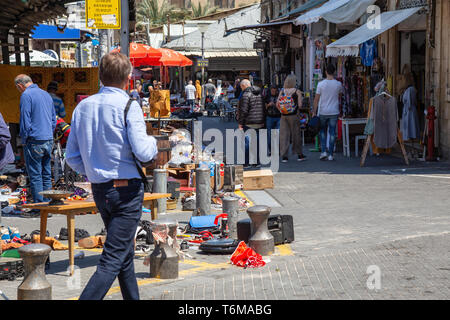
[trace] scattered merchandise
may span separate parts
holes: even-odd
[[[293,242],[294,240],[294,236],[293,219],[292,215],[281,215],[278,214],[274,215],[270,215],[267,223],[269,231],[274,238],[275,245]],[[250,237],[251,233],[251,221],[248,217],[247,219],[243,219],[237,222],[237,231],[238,239],[247,243]]]
[[[239,243],[239,241],[235,239],[224,238],[222,239],[213,239],[205,241],[200,244],[199,249],[205,252],[209,253],[213,253],[228,254],[233,253],[236,249]]]
[[[44,243],[48,245],[54,250],[68,250],[68,246],[64,245],[53,237],[45,237]],[[32,238],[32,242],[35,243],[41,243],[40,240],[40,235],[33,235]]]
[[[0,280],[6,280],[13,281],[17,279],[15,278],[23,277],[24,275],[23,259],[11,258],[2,258],[0,261]]]
[[[81,239],[85,238],[90,237],[90,235],[86,230],[82,229],[75,228],[75,234],[74,239],[75,237],[75,242],[77,242]],[[59,240],[68,240],[68,233],[67,228],[63,228],[65,227],[61,228],[59,235]]]
[[[99,248],[103,247],[103,243],[104,244],[106,240],[106,236],[91,236],[79,240],[78,243],[78,245],[82,248],[88,249]]]
[[[260,267],[265,266],[266,263],[263,260],[261,255],[257,253],[251,248],[246,245],[244,241],[241,241],[238,245],[236,249],[233,253],[230,259],[232,264],[237,266],[247,268],[247,267],[252,268]]]

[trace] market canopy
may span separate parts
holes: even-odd
[[[330,0],[321,6],[313,9],[300,16],[294,20],[294,24],[298,25],[314,23],[319,21],[320,19],[324,19],[329,22],[337,24],[348,23],[353,23],[362,16],[366,12],[368,7],[376,2],[376,0]]]
[[[279,20],[279,19],[287,17],[310,10],[311,9],[322,4],[328,0],[310,0],[308,1],[296,8],[281,16],[273,20]]]
[[[369,21],[357,29],[338,40],[327,46],[326,51],[326,57],[349,56],[359,56],[359,45],[373,38],[395,26],[418,12],[423,7],[416,7],[407,9],[401,10],[383,12],[379,17],[379,26],[373,24],[378,18]]]
[[[80,41],[81,33],[79,29],[64,28],[64,29],[56,27],[58,26],[51,25],[39,24],[32,32],[31,36],[33,39],[52,40],[69,40]]]
[[[59,64],[59,60],[47,54],[40,51],[35,50],[31,50],[29,54],[30,58],[30,66],[58,66]],[[16,65],[16,58],[15,54],[9,56],[10,64]],[[25,65],[25,54],[21,52],[21,65]]]
[[[214,22],[209,25],[204,35],[204,53],[211,52],[243,52],[256,51],[253,46],[257,36],[246,32],[236,32],[226,36],[227,31],[240,26],[257,24],[261,18],[261,11],[260,4],[256,4],[238,11],[238,12]],[[179,51],[188,52],[201,52],[202,48],[202,33],[198,30],[179,38],[172,40],[164,45],[164,47]]]

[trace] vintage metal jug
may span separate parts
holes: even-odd
[[[249,246],[256,252],[261,255],[269,255],[273,254],[274,250],[274,238],[268,229],[268,218],[270,214],[271,208],[267,206],[258,205],[249,208],[247,212],[251,220],[251,235],[249,239]]]

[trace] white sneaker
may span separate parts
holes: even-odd
[[[334,159],[332,155],[329,155],[328,157],[328,161],[333,161]]]
[[[320,158],[320,160],[325,160],[327,157],[328,156],[326,152],[322,152],[324,153],[321,153]]]

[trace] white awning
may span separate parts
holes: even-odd
[[[248,51],[206,51],[204,54],[205,58],[209,58],[228,57],[258,57],[258,53],[254,50]],[[201,51],[177,51],[180,53],[186,56],[200,56],[202,55]]]
[[[357,29],[331,44],[326,47],[326,57],[349,56],[359,56],[359,45],[383,33],[418,12],[423,7],[417,7],[401,10],[384,12],[376,18],[372,19]]]
[[[295,19],[294,24],[298,25],[314,23],[317,22],[322,18],[329,22],[337,24],[346,23],[353,23],[362,16],[366,12],[368,7],[376,2],[376,0],[330,0],[320,7],[311,10]]]

